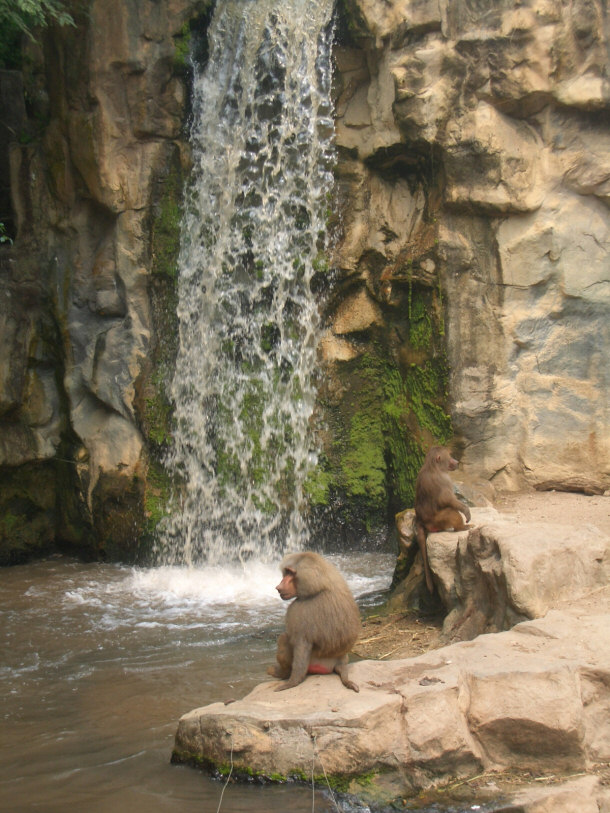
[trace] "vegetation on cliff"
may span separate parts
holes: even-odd
[[[383,539],[393,526],[393,514],[413,504],[415,480],[428,447],[432,442],[447,443],[453,434],[448,411],[448,366],[444,344],[441,303],[437,290],[418,284],[404,285],[399,307],[387,309],[385,325],[371,334],[353,339],[359,350],[350,360],[334,362],[320,391],[319,435],[323,443],[323,452],[317,469],[307,483],[315,521],[323,534],[335,544],[339,536],[346,545],[372,538]]]
[[[48,26],[52,24],[65,25],[74,25],[74,20],[62,0],[0,0],[0,68],[19,69],[22,63],[21,39],[24,35],[34,41],[36,29]]]

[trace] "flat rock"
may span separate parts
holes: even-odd
[[[601,783],[597,776],[585,776],[550,787],[538,788],[531,787],[521,790],[514,794],[510,801],[495,809],[495,813],[601,813],[606,813],[610,808],[610,790]]]
[[[522,622],[509,631],[455,644],[410,659],[385,662],[361,661],[350,666],[351,677],[361,686],[359,695],[345,689],[336,676],[313,676],[291,691],[274,693],[275,682],[264,683],[240,701],[227,705],[216,703],[190,712],[181,718],[176,736],[174,759],[224,769],[233,761],[234,771],[260,774],[273,778],[310,776],[313,762],[316,775],[353,776],[379,770],[379,785],[399,777],[402,793],[411,793],[445,783],[448,777],[473,777],[483,771],[513,769],[547,772],[582,770],[610,760],[610,732],[607,723],[610,706],[610,589],[607,585],[596,594],[594,603],[586,598],[561,610],[550,610],[543,619]]]
[[[387,798],[387,792],[408,795],[446,783],[448,777],[469,778],[488,771],[527,770],[537,773],[584,771],[610,761],[610,539],[592,525],[578,528],[547,523],[524,523],[488,508],[473,510],[473,528],[465,532],[431,534],[429,540],[430,562],[439,591],[450,610],[446,623],[452,633],[513,626],[495,634],[486,634],[405,660],[357,662],[350,666],[350,677],[361,687],[358,694],[345,689],[336,676],[313,676],[292,690],[275,694],[276,681],[260,685],[245,698],[229,705],[218,703],[189,712],[179,720],[173,759],[224,771],[232,761],[236,773],[258,774],[275,779],[315,774],[349,778],[373,772],[376,778],[365,794]],[[564,810],[552,800],[565,798],[567,812],[575,793],[569,789],[532,797],[505,810]]]

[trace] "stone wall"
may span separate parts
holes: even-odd
[[[490,482],[500,490],[526,487],[603,491],[609,485],[610,249],[610,153],[608,60],[609,22],[607,4],[602,0],[531,0],[489,3],[481,0],[347,0],[342,45],[338,48],[337,129],[342,216],[334,257],[344,294],[329,313],[329,332],[323,345],[331,379],[372,340],[380,322],[393,332],[392,351],[405,377],[413,358],[405,292],[426,288],[442,301],[450,375],[449,409],[466,482]],[[427,442],[420,420],[419,437]]]
[[[316,277],[324,307],[318,426],[325,454],[309,491],[320,518],[349,542],[386,527],[393,512],[409,504],[423,451],[432,441],[451,442],[463,463],[464,488],[475,498],[496,488],[538,487],[598,491],[609,487],[609,233],[610,155],[607,5],[601,0],[500,0],[344,0],[336,50],[337,186],[328,219],[334,242]],[[158,461],[168,437],[170,407],[162,389],[175,341],[175,263],[182,183],[189,163],[182,128],[188,108],[188,82],[181,59],[192,18],[206,13],[204,0],[93,0],[75,28],[50,30],[30,52],[24,76],[27,111],[12,103],[9,158],[16,240],[0,248],[0,474],[0,562],[17,561],[56,547],[92,556],[135,558],[160,512],[166,482]],[[20,99],[14,74],[1,99]]]

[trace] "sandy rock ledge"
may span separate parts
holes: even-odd
[[[173,759],[222,769],[229,765],[232,748],[235,772],[255,773],[274,778],[310,776],[313,759],[316,773],[345,778],[379,771],[377,786],[381,796],[398,781],[396,792],[411,795],[459,777],[471,777],[486,771],[511,769],[530,770],[537,774],[585,770],[610,761],[610,614],[607,600],[603,613],[590,613],[578,606],[566,611],[551,611],[543,620],[523,622],[509,631],[449,646],[413,659],[385,662],[363,661],[353,665],[351,675],[361,688],[358,696],[347,691],[336,677],[312,677],[291,692],[273,693],[274,683],[264,683],[243,699],[228,706],[218,703],[189,712],[180,719]]]
[[[565,589],[540,565],[540,555],[562,563],[558,548],[559,526],[529,526],[507,517],[497,519],[463,534],[439,534],[445,554],[436,560],[437,582],[457,607],[456,568],[452,581],[439,563],[451,560],[446,546],[453,543],[453,562],[466,557],[468,573],[485,571],[511,607],[518,607],[521,616],[540,610],[545,617],[523,620],[504,632],[486,634],[405,660],[356,662],[351,667],[351,677],[361,686],[359,695],[345,689],[336,676],[312,676],[293,690],[274,694],[275,681],[261,684],[243,699],[229,705],[217,703],[188,712],[179,721],[173,759],[225,772],[233,759],[234,773],[258,774],[277,780],[292,776],[305,779],[326,774],[350,792],[377,805],[490,772],[529,771],[536,776],[591,772],[562,786],[522,789],[496,811],[580,811],[597,810],[610,811],[610,795],[596,774],[610,763],[610,540],[594,528],[581,535],[581,551],[573,551],[574,578],[564,580]],[[538,577],[552,588],[545,593],[536,587]],[[482,538],[497,540],[494,546],[479,544]],[[585,577],[583,562],[590,562],[589,577]],[[366,788],[358,782],[367,775]]]

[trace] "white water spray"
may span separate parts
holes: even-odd
[[[193,170],[186,202],[179,266],[179,301],[180,345],[172,388],[176,421],[174,444],[167,465],[182,483],[178,503],[161,527],[161,562],[188,564],[221,561],[254,553],[259,558],[276,558],[285,548],[302,548],[308,537],[303,513],[305,480],[316,460],[309,425],[315,397],[314,380],[319,317],[311,283],[317,261],[323,256],[327,200],[332,186],[333,124],[331,97],[331,0],[219,0],[209,31],[209,60],[195,78],[192,134]]]

